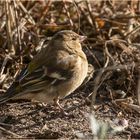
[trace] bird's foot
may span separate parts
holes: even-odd
[[[59,109],[62,114],[67,116],[68,114],[60,104],[59,101],[59,99],[55,100],[54,101],[54,105],[59,107]]]

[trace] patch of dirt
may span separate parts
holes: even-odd
[[[85,95],[83,95],[79,92],[77,92],[68,97],[60,102],[64,108],[65,112],[67,112],[67,115],[61,112],[56,106],[50,105],[45,105],[41,103],[35,102],[24,101],[20,100],[9,102],[0,106],[0,125],[7,130],[5,131],[1,130],[0,134],[1,138],[28,138],[35,139],[33,138],[40,139],[59,139],[64,138],[72,139],[79,138],[79,133],[85,135],[83,136],[89,138],[93,136],[90,126],[89,119],[87,114],[90,113],[90,104],[88,100],[86,100]],[[108,137],[114,139],[123,138],[127,139],[130,138],[134,139],[139,138],[140,131],[139,122],[139,115],[132,112],[131,116],[125,112],[124,118],[129,119],[129,124],[128,128],[124,131],[114,134],[109,134]],[[98,104],[95,110],[95,115],[98,121],[112,120],[117,117],[120,110],[117,106],[110,102]],[[7,133],[8,130],[14,134]]]

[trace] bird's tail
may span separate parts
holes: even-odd
[[[17,90],[15,90],[16,88],[16,83],[14,82],[7,91],[7,92],[0,96],[0,104],[1,104],[11,99],[17,94]]]
[[[6,92],[5,94],[4,92],[4,94],[0,96],[0,104],[1,104],[11,99],[19,94],[21,89],[20,87],[19,80],[22,80],[27,73],[27,67],[23,69],[20,74],[16,77],[15,82],[13,82],[13,83]]]

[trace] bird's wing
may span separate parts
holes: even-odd
[[[49,86],[55,86],[64,82],[70,78],[72,78],[71,77],[73,73],[73,68],[76,62],[76,56],[67,54],[66,53],[62,51],[59,51],[48,57],[47,62],[40,66],[35,69],[34,71],[30,72],[29,72],[28,68],[30,67],[25,68],[17,77],[15,81],[10,87],[4,95],[0,97],[0,103],[4,102],[10,99],[15,96],[20,96],[20,94],[32,93],[36,93],[40,92],[46,88],[49,88]]]

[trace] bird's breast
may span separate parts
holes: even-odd
[[[73,68],[73,73],[71,78],[67,81],[62,84],[59,91],[61,92],[59,92],[60,98],[61,98],[68,95],[74,91],[82,84],[84,80],[87,75],[88,67],[88,63],[86,59],[83,60],[81,57],[78,57],[77,61],[74,67]]]
[[[76,82],[74,83],[78,86],[80,86],[84,80],[87,75],[88,69],[88,64],[87,60],[80,57],[79,57],[77,61],[77,63],[75,67],[75,71],[73,77],[74,80],[72,80]]]

